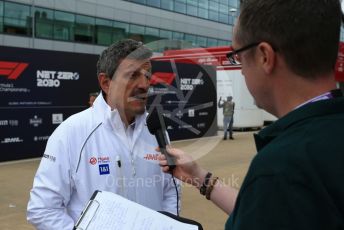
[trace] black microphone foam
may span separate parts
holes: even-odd
[[[161,153],[165,155],[167,160],[170,171],[174,169],[175,165],[174,158],[168,153],[166,149],[166,145],[168,144],[168,140],[166,134],[166,129],[164,119],[162,113],[162,111],[159,105],[155,105],[152,111],[147,117],[146,121],[149,132],[156,137]]]
[[[147,117],[146,121],[148,129],[151,134],[155,135],[156,131],[159,129],[163,129],[160,120],[160,118],[157,107],[155,106],[152,111]]]

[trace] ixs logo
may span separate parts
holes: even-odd
[[[3,144],[15,143],[19,143],[23,142],[23,139],[22,139],[18,137],[6,137],[8,138],[4,138],[1,142]]]
[[[0,75],[5,76],[7,79],[12,80],[16,80],[23,72],[28,66],[28,63],[13,62],[1,61],[0,62]]]
[[[37,81],[37,86],[40,87],[60,87],[61,81],[62,80],[79,80],[79,73],[75,72],[54,71],[41,70],[37,70],[37,75],[36,73]]]

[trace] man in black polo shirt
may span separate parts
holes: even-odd
[[[213,175],[202,168],[188,156],[178,149],[169,149],[170,154],[176,157],[177,167],[173,170],[173,175],[201,189],[201,193],[230,215],[225,228],[232,230],[287,230],[291,229],[328,230],[344,229],[344,99],[336,87],[334,76],[334,68],[337,57],[342,14],[339,0],[241,0],[241,12],[233,33],[233,51],[227,55],[231,63],[241,64],[246,83],[258,106],[273,114],[280,119],[254,136],[258,152],[252,162],[239,192],[232,188],[223,184]],[[164,171],[168,170],[164,156],[160,156],[160,162]]]

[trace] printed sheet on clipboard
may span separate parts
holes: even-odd
[[[74,228],[76,230],[100,230],[98,229],[107,230],[198,230],[198,226],[180,222],[167,216],[122,197],[122,196],[109,192],[99,190],[95,191],[76,224]]]

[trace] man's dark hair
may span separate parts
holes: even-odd
[[[284,57],[287,64],[291,70],[295,73],[308,78],[312,78],[334,70],[335,63],[337,58],[342,14],[339,0],[241,0],[240,15],[236,39],[240,44],[244,46],[254,42],[268,42],[278,53]]]
[[[97,65],[97,77],[101,73],[105,73],[108,78],[112,79],[121,61],[127,58],[137,60],[142,60],[150,58],[152,55],[152,51],[140,42],[130,39],[125,39],[113,44],[104,50],[101,54],[98,60]]]

